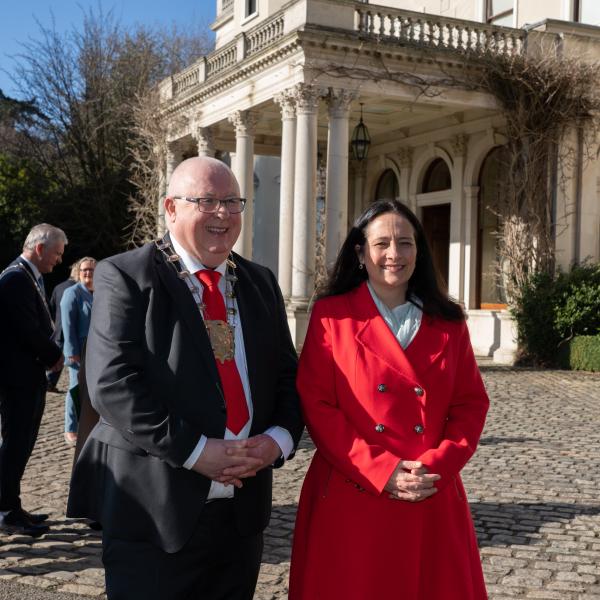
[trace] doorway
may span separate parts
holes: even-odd
[[[450,217],[451,209],[451,204],[442,204],[438,205],[421,207],[421,220],[425,234],[431,250],[434,265],[447,289],[449,270]]]

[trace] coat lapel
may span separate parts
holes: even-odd
[[[217,381],[219,376],[209,339],[200,314],[186,283],[178,277],[173,267],[169,265],[160,251],[155,250],[155,263],[158,276],[167,292],[171,296],[175,308],[188,328],[195,343],[205,363],[209,369],[213,378]]]
[[[447,334],[437,328],[430,318],[424,315],[418,333],[405,351],[404,351],[378,311],[366,284],[362,283],[349,298],[353,314],[357,316],[358,320],[365,322],[359,327],[356,337],[357,341],[368,351],[384,362],[412,384],[418,385],[424,374],[442,354],[447,342]]]

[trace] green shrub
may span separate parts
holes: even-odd
[[[577,336],[572,339],[565,346],[565,351],[561,353],[563,358],[561,366],[575,370],[600,371],[600,335],[594,336]]]
[[[594,336],[600,333],[600,264],[583,263],[574,266],[569,273],[559,272],[554,276],[547,273],[534,274],[521,290],[511,313],[516,318],[521,362],[555,366],[563,363],[561,348],[575,336]]]

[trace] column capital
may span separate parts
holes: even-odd
[[[296,103],[294,91],[293,89],[288,89],[276,94],[273,98],[274,102],[279,105],[283,121],[284,120],[293,120],[296,116]]]
[[[468,198],[475,198],[478,196],[480,188],[479,186],[464,186],[463,191],[464,189],[465,196]]]
[[[459,134],[454,137],[451,141],[452,150],[455,155],[461,157],[465,157],[467,152],[468,136],[464,134]]]
[[[398,150],[398,155],[399,163],[401,168],[412,168],[413,147],[400,147]]]
[[[329,110],[329,115],[334,118],[343,118],[348,116],[350,105],[352,101],[356,99],[357,93],[351,90],[338,89],[330,88],[326,99]]]
[[[256,125],[258,122],[258,116],[255,112],[248,110],[242,110],[233,112],[228,118],[229,122],[235,127],[236,136],[254,136]]]
[[[318,108],[319,100],[323,95],[323,91],[315,86],[302,83],[298,83],[293,89],[293,96],[296,104],[297,114],[313,114],[317,112]]]
[[[213,157],[215,153],[214,140],[214,133],[212,127],[203,127],[195,125],[192,129],[191,135],[197,143],[199,156],[208,156]]]

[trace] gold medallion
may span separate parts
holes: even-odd
[[[215,358],[222,363],[226,360],[233,360],[235,355],[235,350],[233,328],[226,322],[222,320],[204,320]]]

